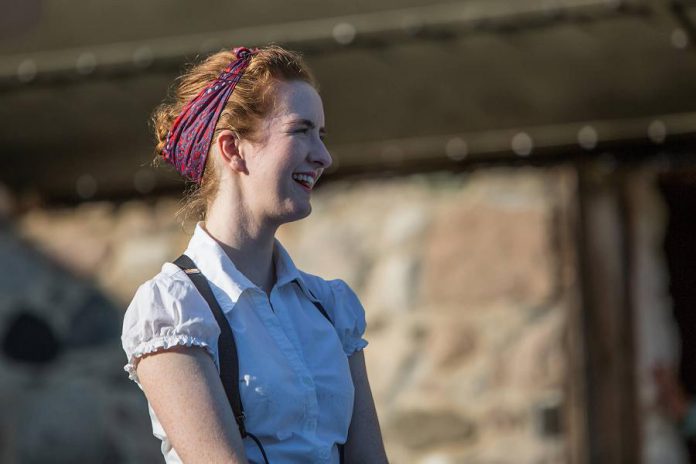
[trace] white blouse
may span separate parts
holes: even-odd
[[[330,281],[299,271],[281,244],[276,240],[273,255],[278,279],[269,296],[240,273],[216,241],[209,236],[199,223],[185,252],[208,279],[214,294],[234,333],[239,359],[240,394],[245,409],[247,430],[259,438],[271,463],[339,463],[337,444],[345,443],[352,414],[354,393],[347,357],[368,345],[363,337],[366,326],[363,307],[352,290],[341,280]],[[165,263],[160,273],[139,287],[123,319],[122,345],[129,361],[124,368],[140,388],[135,366],[142,355],[180,345],[205,347],[219,370],[218,343],[219,328],[209,307],[185,273],[172,263]],[[181,463],[151,406],[149,410],[155,436],[161,440],[161,449],[167,463]],[[247,437],[244,441],[247,457],[251,463],[262,463],[263,459],[254,441]],[[312,302],[315,295],[333,322],[333,327]]]

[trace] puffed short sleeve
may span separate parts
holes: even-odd
[[[366,328],[365,311],[355,292],[342,280],[338,279],[327,282],[330,289],[332,302],[327,309],[331,317],[336,331],[342,344],[344,352],[348,356],[366,347],[368,343],[364,338]]]
[[[124,367],[130,378],[140,385],[136,371],[137,362],[143,355],[178,346],[199,346],[205,348],[218,366],[217,342],[220,331],[206,303],[190,281],[178,280],[162,272],[153,279],[141,285],[137,291],[124,316],[121,340],[128,362]]]

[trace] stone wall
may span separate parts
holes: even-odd
[[[313,200],[314,212],[308,219],[285,226],[278,234],[301,269],[330,278],[343,278],[356,290],[367,310],[369,347],[366,352],[368,369],[389,454],[393,463],[554,463],[567,461],[565,405],[567,359],[565,345],[568,313],[575,276],[568,258],[567,213],[570,191],[564,169],[498,168],[463,174],[444,173],[404,177],[334,181],[318,189]],[[177,256],[184,248],[193,224],[179,225],[173,216],[179,204],[173,198],[121,203],[87,203],[71,209],[31,211],[19,218],[14,230],[44,255],[81,281],[102,290],[122,311],[138,285],[156,273],[163,262]],[[150,422],[137,386],[120,384],[127,374],[119,373],[125,357],[111,344],[80,353],[80,364],[101,367],[87,371],[71,364],[85,382],[98,382],[89,375],[100,377],[99,399],[108,413],[100,427],[108,436],[116,426],[122,439],[107,439],[115,449],[113,462],[150,462],[158,444],[144,429]],[[52,385],[67,385],[66,368],[57,369]],[[122,393],[118,409],[109,407],[111,389]],[[75,396],[76,388],[65,394]]]
[[[123,356],[120,347],[121,310],[89,279],[79,277],[20,237],[16,228],[0,219],[0,257],[3,263],[3,272],[0,278],[0,421],[0,462],[8,464],[128,463],[157,462],[160,447],[147,438],[152,432],[146,417],[146,402],[122,371]]]

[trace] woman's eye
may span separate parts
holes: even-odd
[[[296,133],[307,133],[309,129],[307,128],[303,128],[295,130]]]

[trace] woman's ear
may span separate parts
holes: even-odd
[[[241,173],[248,174],[248,173],[245,161],[239,149],[239,136],[234,132],[228,129],[221,131],[216,141],[217,147],[220,154],[221,161],[226,165],[230,167],[236,172]]]

